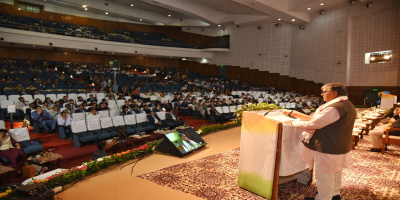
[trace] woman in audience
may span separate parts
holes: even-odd
[[[11,136],[7,135],[7,130],[3,129],[0,129],[0,156],[12,164],[15,170],[16,169],[18,174],[21,174],[21,170],[23,165],[27,162],[27,157],[25,153],[21,149],[21,147]]]

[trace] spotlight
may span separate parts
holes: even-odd
[[[50,42],[49,45],[52,46],[54,44]]]
[[[369,8],[373,7],[373,2],[368,2],[366,5],[367,8]]]
[[[136,50],[135,53],[138,53]]]
[[[108,6],[108,2],[105,2],[105,6]]]
[[[276,23],[275,25],[276,27],[280,27],[282,25],[280,23]]]
[[[299,28],[301,29],[305,29],[305,26],[304,25],[300,25]]]
[[[319,13],[320,15],[324,15],[325,14],[325,10],[321,10]]]
[[[350,0],[350,5],[352,5],[356,4],[356,0]]]
[[[96,46],[95,48],[96,52],[98,49]]]
[[[0,39],[2,41],[4,41],[4,38],[2,36]]]
[[[258,26],[257,28],[258,30],[262,30],[264,28],[262,26]]]

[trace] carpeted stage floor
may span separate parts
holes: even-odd
[[[63,199],[151,199],[227,199],[264,199],[252,193],[237,187],[238,160],[240,137],[240,127],[209,134],[203,138],[208,144],[205,148],[182,158],[156,153],[140,161],[133,169],[133,174],[131,175],[132,165],[121,169],[120,168],[100,176],[96,176],[80,182],[71,188],[61,193],[59,197]],[[400,199],[400,146],[389,146],[389,151],[384,155],[366,151],[370,146],[369,136],[365,136],[353,152],[354,164],[348,169],[344,170],[342,187],[341,191],[343,199]],[[316,191],[315,179],[311,186],[306,186],[296,182],[290,182],[279,186],[279,199],[302,199],[306,196],[314,196]]]

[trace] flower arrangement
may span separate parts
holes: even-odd
[[[240,121],[240,124],[243,116],[243,111],[263,110],[267,110],[282,109],[282,107],[281,107],[276,104],[270,104],[264,103],[260,102],[262,103],[252,104],[248,104],[241,107],[241,109],[237,110],[235,113],[235,114],[237,117],[237,121]]]
[[[33,182],[42,183],[52,187],[59,185],[64,185],[83,178],[100,170],[116,164],[125,162],[132,159],[137,158],[148,153],[152,152],[159,143],[157,139],[156,141],[150,142],[137,148],[108,156],[87,162],[85,162],[80,166],[73,167],[69,169],[49,177],[44,180],[38,180],[32,179]]]
[[[196,131],[199,135],[203,135],[220,130],[223,130],[228,129],[239,125],[242,123],[239,121],[234,121],[227,123],[223,124],[219,124],[210,126],[203,126],[199,129]]]

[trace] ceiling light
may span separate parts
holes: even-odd
[[[82,5],[83,8],[86,8],[88,6],[86,5]]]
[[[133,5],[135,4],[130,4],[131,7],[135,6]]]
[[[322,6],[325,4],[323,3],[319,4]]]
[[[168,17],[171,17],[171,15],[168,15]]]
[[[141,21],[142,21],[142,19],[138,19]]]
[[[375,57],[370,57],[370,60],[375,60]]]
[[[386,55],[385,54],[384,59],[390,59],[390,55]]]
[[[218,25],[218,27],[221,27],[221,25]]]
[[[311,10],[311,8],[308,8],[308,10]]]
[[[88,10],[88,8],[83,9],[86,10]]]
[[[105,12],[106,15],[108,15],[108,12]]]
[[[279,21],[281,21],[280,17],[278,20]]]
[[[295,21],[295,19],[292,19],[292,21]]]

